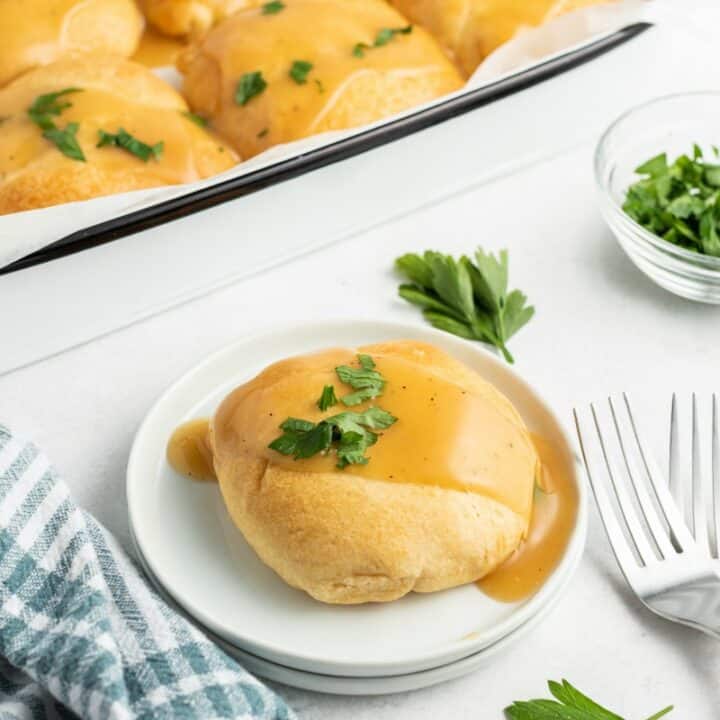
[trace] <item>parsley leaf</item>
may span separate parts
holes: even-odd
[[[336,450],[338,468],[342,469],[351,464],[367,464],[368,459],[364,452],[378,441],[378,435],[371,430],[388,428],[396,422],[396,418],[386,411],[376,407],[372,407],[360,413],[347,411],[325,419],[316,424],[309,421],[293,418],[286,419],[279,427],[284,433],[271,442],[268,447],[282,454],[299,459],[311,457],[319,453],[327,453],[332,449]]]
[[[273,0],[262,5],[262,14],[266,15],[271,14],[275,14],[281,11],[286,7],[282,0]]]
[[[359,42],[354,45],[352,52],[353,56],[360,58],[364,57],[366,50],[381,47],[387,44],[396,36],[401,34],[406,35],[412,32],[413,26],[409,25],[401,28],[383,28],[378,31],[372,45],[363,42]]]
[[[125,150],[145,162],[152,158],[159,159],[163,152],[164,144],[162,141],[151,146],[139,140],[122,128],[120,128],[116,134],[109,133],[101,129],[98,131],[99,139],[96,147],[115,146]]]
[[[29,117],[43,132],[43,137],[55,144],[59,151],[71,159],[84,162],[86,159],[76,137],[79,126],[77,122],[69,123],[63,130],[57,127],[52,117],[58,117],[65,109],[73,105],[67,101],[59,101],[60,98],[73,93],[80,92],[80,88],[70,87],[59,91],[38,96],[27,111]]]
[[[328,408],[337,404],[338,400],[335,394],[334,386],[330,385],[325,385],[317,404],[320,410],[323,411],[327,410]]]
[[[197,114],[190,111],[183,111],[182,115],[200,127],[204,128],[208,126],[208,119],[202,116]]]
[[[668,162],[667,154],[663,153],[651,158],[636,168],[636,173],[642,177],[627,189],[623,209],[632,219],[652,233],[685,249],[720,258],[720,166],[706,161],[701,148],[695,143],[692,148],[692,155],[680,155],[672,163]]]
[[[348,406],[353,406],[382,395],[386,382],[382,376],[375,368],[375,363],[369,355],[357,355],[361,368],[353,368],[347,365],[338,366],[335,369],[340,381],[351,386],[356,391],[341,398],[342,403]]]
[[[43,130],[55,129],[55,125],[51,116],[59,116],[63,110],[72,106],[72,102],[64,101],[59,102],[58,99],[70,94],[81,92],[81,88],[71,87],[55,92],[41,95],[36,98],[28,110],[28,114],[31,120]]]
[[[63,130],[55,127],[48,129],[43,132],[43,136],[55,144],[59,151],[68,157],[78,161],[85,162],[86,158],[77,140],[76,134],[80,124],[71,121]]]
[[[307,76],[313,68],[313,64],[307,61],[301,60],[295,60],[293,63],[289,72],[290,77],[298,84],[305,84],[307,81]]]
[[[534,316],[534,308],[527,305],[527,297],[519,290],[508,291],[509,264],[507,251],[501,251],[497,257],[478,248],[473,260],[465,256],[458,259],[430,250],[421,255],[412,253],[399,257],[395,262],[396,270],[411,282],[399,285],[398,293],[404,300],[422,309],[425,319],[436,328],[466,339],[486,342],[498,348],[509,363],[514,361],[506,346],[507,341]]]
[[[261,71],[256,71],[243,74],[237,84],[234,97],[236,104],[243,106],[249,102],[252,98],[261,94],[267,88],[267,83],[263,77]]]
[[[508,720],[623,720],[622,717],[601,706],[576,689],[567,681],[563,679],[562,683],[551,681],[547,684],[555,700],[538,699],[526,701],[517,701],[504,710]],[[648,720],[657,720],[672,711],[673,707],[669,706],[651,716]]]

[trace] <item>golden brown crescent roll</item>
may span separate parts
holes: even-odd
[[[210,444],[223,498],[233,521],[262,560],[291,585],[324,602],[344,604],[394,600],[411,591],[432,592],[474,581],[492,571],[520,545],[529,525],[538,458],[525,424],[508,400],[478,374],[430,344],[399,340],[357,350],[370,355],[387,383],[381,398],[349,409],[340,404],[322,413],[316,404],[323,385],[334,384],[338,396],[346,394],[333,369],[340,364],[357,365],[355,351],[339,349],[288,359],[271,366],[225,398],[210,424]],[[296,460],[267,447],[279,434],[278,425],[289,416],[316,421],[346,410],[361,411],[374,403],[398,418],[367,451],[369,462],[338,469],[333,452]]]
[[[187,105],[176,91],[143,66],[114,56],[87,54],[68,59],[28,72],[0,91],[0,214],[155,186],[193,181],[222,171],[233,165],[237,159],[233,151],[187,116]],[[101,130],[108,135],[100,148]]]
[[[196,37],[203,34],[219,21],[239,10],[260,5],[261,0],[140,0],[140,5],[148,21],[159,30],[168,35],[182,37]]]
[[[130,56],[135,52],[143,29],[144,21],[133,0],[0,0],[0,87],[22,73],[34,67],[51,63],[70,53],[97,51],[125,56]]]
[[[402,13],[413,22],[420,24],[433,34],[468,77],[489,53],[508,40],[523,26],[537,26],[565,12],[587,6],[605,3],[612,0],[388,0]]]
[[[185,75],[184,92],[192,108],[213,118],[216,129],[246,158],[272,145],[301,138],[318,132],[347,128],[371,122],[458,89],[463,81],[432,38],[420,28],[409,28],[407,21],[382,0],[285,0],[281,11],[267,14],[260,8],[241,11],[223,21],[181,55],[177,66]]]

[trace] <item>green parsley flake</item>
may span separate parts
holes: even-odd
[[[281,11],[286,7],[284,3],[280,0],[273,0],[262,5],[262,14],[267,15],[272,14],[276,14]]]
[[[325,385],[317,404],[321,411],[325,411],[330,407],[336,405],[338,402],[333,385]]]
[[[59,101],[60,98],[73,93],[80,92],[80,88],[70,87],[59,91],[38,96],[27,111],[30,120],[43,130],[43,136],[55,145],[61,153],[70,158],[84,163],[86,159],[76,137],[80,125],[76,122],[70,123],[63,129],[58,128],[53,119],[59,115],[73,104],[67,101]]]
[[[257,135],[257,139],[261,139],[268,135],[269,131],[268,127],[263,129]]]
[[[55,127],[48,129],[43,132],[43,137],[53,142],[61,153],[70,158],[84,163],[86,159],[76,137],[79,126],[77,122],[70,122],[63,130]]]
[[[406,35],[412,32],[413,26],[409,25],[401,28],[383,28],[378,31],[372,45],[362,42],[356,43],[352,51],[353,56],[360,58],[364,57],[366,50],[381,47],[387,44],[397,35]]]
[[[354,406],[382,395],[386,382],[382,376],[375,368],[375,363],[369,355],[357,355],[361,368],[355,368],[345,365],[339,366],[335,368],[337,374],[340,381],[351,386],[356,391],[341,398],[342,403],[347,406]]]
[[[263,77],[261,71],[256,71],[243,74],[237,84],[234,97],[236,104],[243,106],[247,104],[251,99],[261,94],[267,88],[267,83]]]
[[[634,220],[652,233],[669,242],[697,253],[720,257],[720,165],[708,162],[704,159],[702,149],[694,143],[692,155],[681,155],[670,165],[665,153],[655,156],[636,168],[635,172],[643,177],[628,188],[622,209]]]
[[[284,433],[269,444],[269,448],[287,456],[292,456],[297,460],[311,457],[320,453],[326,454],[334,450],[337,457],[337,468],[342,469],[351,464],[367,464],[368,458],[365,454],[366,450],[377,442],[378,434],[372,431],[389,427],[398,420],[386,411],[376,407],[372,407],[360,413],[352,412],[344,412],[316,423],[296,418],[288,418],[279,427]]]
[[[534,308],[526,305],[527,297],[519,290],[508,291],[508,251],[501,251],[498,258],[478,247],[473,260],[465,256],[457,260],[451,256],[428,250],[422,255],[411,253],[398,258],[395,263],[396,269],[411,282],[399,286],[398,293],[404,300],[421,308],[425,319],[436,328],[466,339],[489,343],[498,348],[509,363],[514,361],[506,346],[507,341],[534,316]]]
[[[295,60],[290,68],[289,75],[297,84],[305,84],[307,81],[307,77],[309,73],[313,68],[313,64],[307,61],[301,60]]]
[[[198,114],[194,113],[190,111],[183,111],[182,115],[198,126],[204,128],[208,127],[208,119]]]
[[[116,134],[109,133],[99,129],[99,139],[96,147],[115,146],[120,148],[134,155],[146,163],[151,158],[159,159],[163,152],[164,144],[162,141],[151,146],[137,139],[121,127]]]

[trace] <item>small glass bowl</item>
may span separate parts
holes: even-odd
[[[640,178],[633,172],[638,165],[663,152],[667,152],[669,163],[682,153],[692,154],[693,143],[698,143],[707,158],[713,158],[712,145],[720,146],[720,92],[707,91],[671,95],[659,98],[633,108],[622,115],[608,128],[598,143],[594,163],[601,213],[623,249],[636,266],[656,283],[674,294],[700,302],[720,304],[720,258],[699,254],[677,246],[646,230],[623,211],[622,207],[628,187]]]

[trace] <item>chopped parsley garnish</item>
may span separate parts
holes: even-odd
[[[356,57],[363,58],[366,50],[381,47],[387,44],[396,36],[401,34],[406,35],[412,32],[413,26],[409,25],[401,28],[383,28],[378,31],[372,45],[362,42],[356,43],[353,49],[352,54]]]
[[[366,450],[377,442],[379,435],[372,430],[386,429],[396,422],[396,418],[386,411],[376,407],[372,407],[360,413],[347,411],[328,418],[316,423],[295,418],[288,418],[279,426],[284,433],[269,444],[270,448],[284,455],[292,456],[296,459],[308,458],[320,453],[326,454],[334,450],[337,457],[337,467],[342,469],[351,464],[367,464],[368,458],[365,454]]]
[[[208,126],[208,119],[198,114],[194,113],[190,111],[183,111],[181,114],[198,126],[204,128]]]
[[[71,121],[64,129],[54,128],[48,129],[43,132],[43,136],[55,144],[59,151],[68,157],[75,160],[84,162],[85,158],[84,154],[77,140],[76,134],[80,124]]]
[[[313,68],[313,64],[307,61],[301,60],[295,60],[292,65],[289,72],[290,77],[298,84],[305,84],[307,81],[307,77],[309,73]]]
[[[258,140],[259,139],[263,138],[268,135],[269,131],[269,128],[264,128],[264,129],[260,131],[257,135]]]
[[[547,684],[555,700],[541,699],[515,702],[509,707],[505,709],[505,716],[510,720],[624,720],[621,716],[601,706],[580,692],[564,679],[561,683],[551,681]],[[674,710],[673,706],[669,706],[652,715],[646,720],[658,720]]]
[[[252,98],[261,94],[267,88],[267,83],[263,77],[261,71],[256,71],[243,74],[237,84],[234,97],[236,104],[243,106],[249,102]]]
[[[38,96],[28,110],[28,114],[31,120],[43,130],[55,129],[55,124],[52,118],[60,115],[62,111],[72,106],[72,103],[67,101],[59,101],[59,98],[78,92],[82,92],[80,88],[70,87],[59,91]]]
[[[43,136],[55,145],[61,153],[72,159],[83,162],[85,161],[85,157],[76,137],[79,126],[76,122],[69,123],[63,130],[57,127],[53,118],[58,116],[73,104],[65,100],[60,102],[59,98],[82,90],[78,88],[70,87],[59,91],[38,96],[28,110],[28,116],[43,132]]]
[[[116,134],[109,133],[99,129],[99,139],[96,147],[113,146],[121,148],[134,155],[146,163],[151,158],[159,159],[163,152],[164,144],[162,141],[153,145],[149,145],[137,139],[121,127]]]
[[[271,14],[275,14],[281,11],[286,7],[282,0],[273,0],[262,5],[262,14],[266,15]]]
[[[318,92],[322,94],[323,92],[324,94],[325,90],[323,83],[319,79],[315,79],[314,81],[318,89]]]
[[[347,406],[353,406],[374,398],[378,397],[383,393],[386,382],[380,373],[375,368],[375,364],[370,356],[362,354],[358,356],[360,368],[353,368],[347,365],[337,366],[335,370],[338,377],[342,382],[351,386],[355,392],[344,396],[340,401]]]
[[[323,411],[327,410],[328,408],[337,404],[338,400],[335,394],[335,390],[333,385],[325,385],[317,404],[320,410]]]
[[[669,165],[666,153],[655,156],[636,168],[635,172],[644,177],[630,186],[627,191],[623,209],[631,218],[651,232],[669,242],[689,250],[703,254],[720,257],[720,164],[707,162],[700,147],[695,143],[692,155],[682,154]],[[714,147],[713,153],[717,159],[718,153]]]
[[[422,308],[425,319],[436,328],[467,339],[490,343],[499,349],[507,361],[513,363],[513,358],[506,346],[507,341],[534,316],[534,308],[526,305],[527,297],[519,290],[508,291],[508,251],[501,251],[498,258],[478,247],[473,260],[463,255],[458,261],[451,256],[428,250],[422,255],[411,253],[398,258],[395,263],[397,270],[409,279],[411,283],[399,285],[398,294],[408,302]]]

